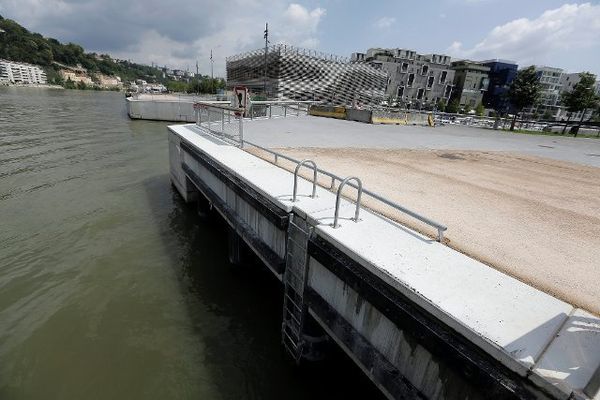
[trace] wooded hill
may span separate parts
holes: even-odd
[[[100,73],[108,75],[119,75],[123,81],[130,81],[136,79],[144,79],[150,81],[163,82],[161,70],[150,66],[133,63],[126,61],[117,61],[105,54],[86,53],[84,49],[79,45],[72,43],[63,44],[53,38],[45,38],[41,34],[30,32],[13,20],[3,18],[0,14],[0,29],[5,32],[0,32],[0,58],[16,61],[37,64],[45,67],[50,83],[59,83],[57,71],[60,67],[53,63],[58,63],[73,67],[79,64],[91,73]]]

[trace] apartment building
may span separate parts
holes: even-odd
[[[453,81],[454,87],[452,95],[452,99],[457,99],[461,107],[469,107],[473,109],[482,103],[484,93],[488,90],[490,67],[483,65],[479,63],[467,60],[456,61],[451,63],[451,68],[455,72]]]
[[[376,69],[384,71],[388,77],[387,87],[385,93],[387,97],[391,98],[402,106],[414,108],[427,107],[434,107],[442,98],[447,102],[451,96],[453,88],[454,72],[450,67],[450,56],[438,54],[418,54],[415,50],[395,48],[397,49],[371,48],[365,53],[356,53],[352,54],[352,60],[365,62]]]
[[[31,64],[23,63],[0,59],[0,81],[15,84],[46,84],[47,82],[46,74],[43,69],[38,66]]]
[[[560,91],[559,95],[565,92],[571,92],[574,88],[577,83],[581,80],[580,75],[582,73],[563,73],[560,78]],[[569,118],[569,114],[565,107],[561,106],[559,110],[557,115],[557,119],[561,120],[565,120]],[[580,120],[582,116],[582,111],[579,111],[570,115],[570,120]],[[590,109],[586,111],[583,119],[586,120],[590,118],[595,110]],[[594,88],[597,93],[599,90],[597,83]]]
[[[541,89],[540,98],[537,105],[523,110],[524,114],[543,116],[549,117],[551,119],[560,119],[561,109],[560,95],[562,88],[561,79],[564,73],[564,69],[545,66],[534,66],[535,70],[540,83]]]

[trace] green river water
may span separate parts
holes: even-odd
[[[222,222],[216,216],[198,216],[194,207],[183,203],[169,183],[166,123],[128,120],[123,94],[117,93],[19,88],[0,88],[0,399],[255,399],[376,398],[380,395],[352,362],[335,350],[326,362],[298,368],[288,361],[280,346],[281,286],[270,273],[256,265],[232,266],[227,261],[227,234]]]

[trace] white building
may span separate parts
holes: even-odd
[[[571,92],[576,84],[580,82],[580,73],[571,73],[569,74],[565,73],[561,75],[560,86],[561,84],[560,90],[561,94],[564,92]],[[561,107],[557,119],[561,120],[565,120],[569,118],[569,114],[565,107]],[[570,115],[570,120],[580,120],[583,112],[579,111]],[[586,111],[583,119],[586,120],[592,117],[594,110],[590,109]],[[598,86],[598,82],[596,82],[595,90],[597,93],[600,89]]]
[[[47,82],[46,74],[40,66],[0,59],[0,81],[19,84],[46,84]]]

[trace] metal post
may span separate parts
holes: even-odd
[[[269,119],[271,119],[272,115],[272,109],[271,104],[268,104],[269,114]]]
[[[304,165],[309,164],[313,167],[313,186],[312,191],[311,198],[315,198],[316,196],[317,171],[317,167],[315,162],[309,159],[306,159],[299,162],[295,169],[294,173],[294,177],[293,192],[292,202],[296,202],[297,190],[297,186],[298,172],[300,168]]]
[[[287,106],[288,105],[284,104],[284,117],[287,117]]]
[[[207,110],[208,128],[208,130],[211,131],[211,111],[209,107]]]
[[[243,112],[241,113],[239,117],[239,130],[240,142],[240,146],[242,149],[244,145],[243,138]]]
[[[224,132],[224,117],[225,113],[224,115],[225,110],[223,108],[221,111],[221,123],[222,121],[221,126],[222,132]]]
[[[362,192],[362,183],[360,179],[356,177],[346,177],[340,184],[337,191],[333,227],[336,229],[340,227],[338,223],[339,211],[339,207],[341,200],[341,194],[343,187],[349,182],[347,181],[353,180],[357,182],[358,190],[354,220],[357,224],[359,215],[360,207],[360,203]]]

